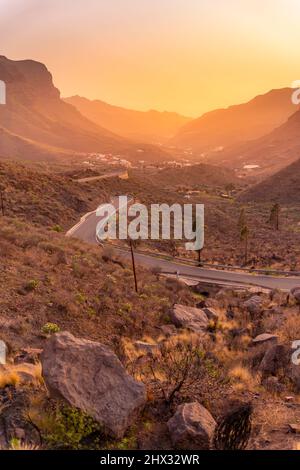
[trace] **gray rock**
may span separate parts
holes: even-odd
[[[66,400],[71,405],[87,413],[101,424],[106,432],[114,437],[122,438],[126,430],[132,423],[138,412],[146,401],[146,390],[143,384],[135,380],[128,374],[115,354],[107,347],[99,343],[77,338],[68,332],[62,332],[54,335],[47,340],[41,359],[45,382],[52,396]]]
[[[292,363],[292,356],[295,351],[290,344],[277,344],[270,347],[266,352],[259,366],[259,369],[262,373],[264,377],[271,375],[275,376],[279,374],[284,374],[285,377],[291,381],[295,388],[298,393],[300,390],[300,366]]]
[[[266,333],[259,335],[251,341],[255,345],[259,345],[267,343],[277,343],[278,339],[278,337],[279,336]]]
[[[296,287],[294,288],[290,291],[291,295],[295,298],[296,301],[300,303],[300,287]]]
[[[177,334],[177,331],[175,326],[173,325],[164,325],[160,327],[160,328],[163,334],[167,337],[169,337]]]
[[[287,426],[289,426],[289,430],[293,433],[298,434],[300,434],[300,425],[295,423],[290,424]]]
[[[284,387],[283,384],[280,383],[277,377],[271,376],[269,377],[268,377],[263,381],[263,385],[266,389],[267,390],[272,393],[281,393],[284,391]]]
[[[172,418],[167,423],[173,445],[176,449],[193,450],[206,450],[210,448],[211,443],[216,425],[216,423],[209,411],[197,402],[180,405]]]
[[[252,314],[257,314],[261,313],[262,309],[262,299],[260,296],[256,295],[255,295],[243,303],[244,308],[245,308]]]
[[[202,332],[206,330],[209,323],[207,316],[203,310],[192,307],[176,304],[173,308],[171,315],[171,319],[176,326],[179,327],[187,328],[195,332]]]
[[[209,320],[217,321],[219,317],[218,313],[212,308],[203,308],[203,311],[206,315]]]
[[[276,375],[282,368],[286,369],[291,361],[290,348],[285,345],[279,344],[281,345],[274,345],[267,349],[261,362],[259,366],[259,370],[266,376],[271,375]]]

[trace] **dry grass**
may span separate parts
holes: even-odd
[[[282,341],[293,341],[299,339],[300,341],[300,318],[299,313],[290,313],[292,314],[288,315],[286,319],[281,326],[276,332],[279,336]]]
[[[7,386],[11,386],[16,387],[20,385],[21,381],[21,379],[19,375],[16,371],[12,370],[6,370],[4,371],[0,371],[0,389],[4,388]]]
[[[145,270],[137,269],[139,293],[135,294],[133,274],[130,265],[117,263],[114,259],[103,259],[101,249],[83,243],[75,239],[67,239],[64,235],[32,226],[14,219],[2,218],[0,222],[0,250],[5,259],[0,269],[3,282],[0,287],[0,292],[2,303],[2,321],[9,326],[1,331],[2,339],[16,349],[30,344],[38,348],[43,346],[43,339],[40,334],[42,326],[50,322],[58,325],[61,331],[67,330],[76,336],[81,336],[104,343],[116,350],[117,340],[120,336],[137,339],[148,336],[156,338],[159,333],[158,326],[168,322],[168,312],[175,302],[194,306],[194,298],[185,286],[159,279]],[[65,262],[57,264],[57,253],[63,253]],[[34,285],[34,289],[28,290],[28,284]]]
[[[237,391],[241,391],[245,390],[250,391],[257,391],[260,383],[260,378],[258,374],[253,374],[250,370],[245,367],[241,365],[236,365],[230,370],[228,375],[232,382],[233,388]]]

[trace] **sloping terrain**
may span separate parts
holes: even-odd
[[[225,148],[241,142],[259,138],[268,133],[285,122],[295,111],[295,107],[291,100],[292,91],[288,88],[273,90],[265,94],[256,97],[247,103],[231,106],[225,109],[216,110],[205,114],[199,118],[190,122],[181,128],[171,142],[179,147],[190,148],[196,152],[210,152],[220,148]]]
[[[300,111],[296,111],[288,120],[287,122],[275,129],[267,135],[259,139],[234,146],[209,158],[217,164],[228,166],[232,168],[243,168],[244,165],[259,165],[258,173],[265,175],[272,174],[282,169],[300,157]]]
[[[95,209],[100,202],[109,200],[105,189],[99,184],[95,187],[83,187],[68,177],[41,170],[37,170],[21,164],[12,162],[6,163],[0,162],[0,188],[3,193],[5,215],[17,217],[20,220],[24,220],[47,227],[53,227],[57,225],[63,228],[69,228],[72,223],[76,223],[80,217],[82,215],[90,210]]]
[[[264,201],[277,202],[287,204],[300,204],[300,160],[298,160],[275,174],[267,178],[258,184],[252,187],[239,195],[239,200],[245,202],[266,202]]]
[[[241,180],[239,180],[233,170],[208,164],[201,163],[196,165],[183,167],[184,168],[167,168],[157,172],[155,175],[154,182],[158,184],[164,184],[174,186],[187,185],[191,186],[195,185],[204,185],[212,187],[219,187],[224,188],[229,184],[241,184]]]
[[[31,139],[26,138],[13,133],[5,128],[0,127],[0,154],[1,158],[8,159],[24,160],[32,162],[44,161],[48,161],[53,163],[63,158],[69,158],[71,155],[69,151],[40,143]]]
[[[19,156],[22,145],[21,139],[29,139],[33,147],[33,155],[38,150],[36,145],[55,147],[58,151],[63,149],[72,155],[76,152],[105,152],[122,154],[133,160],[141,158],[139,150],[143,150],[143,159],[159,159],[167,155],[160,149],[152,145],[135,144],[97,125],[81,115],[77,109],[61,100],[59,91],[54,87],[51,74],[43,64],[31,60],[15,61],[10,60],[0,55],[0,79],[6,82],[7,104],[0,107],[0,125],[6,133],[7,145],[4,139],[2,143],[1,153],[15,158]],[[52,152],[49,148],[46,154],[41,148],[41,160],[47,153],[51,156]],[[27,147],[24,151],[24,159],[30,154]],[[16,144],[12,146],[12,133],[15,137]],[[11,134],[9,139],[7,133]]]
[[[143,112],[124,108],[118,106],[114,106],[99,100],[91,100],[78,96],[73,97],[65,98],[64,101],[74,106],[86,117],[97,124],[104,127],[117,134],[125,137],[147,142],[163,142],[171,138],[180,128],[191,119],[173,112],[160,112],[153,110]]]

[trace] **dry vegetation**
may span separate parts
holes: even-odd
[[[40,374],[39,363],[30,374],[30,382],[22,365],[11,364],[0,372],[0,404],[3,408],[10,448],[59,448],[145,448],[168,449],[171,445],[166,423],[180,403],[196,400],[206,406],[218,421],[234,402],[252,402],[254,406],[254,431],[249,448],[294,448],[297,444],[297,435],[287,434],[289,424],[300,418],[300,410],[294,385],[282,374],[277,377],[276,387],[271,390],[257,368],[267,346],[251,346],[252,338],[263,332],[276,334],[284,342],[296,339],[300,328],[298,309],[293,300],[279,292],[261,294],[262,312],[251,314],[243,305],[253,294],[249,292],[224,290],[204,302],[209,306],[213,306],[218,314],[218,321],[210,322],[207,332],[200,336],[187,330],[179,330],[169,337],[162,327],[170,324],[169,312],[175,302],[194,307],[199,300],[199,294],[194,293],[178,282],[170,279],[159,279],[156,275],[139,270],[139,294],[134,293],[132,273],[130,267],[112,256],[110,251],[88,246],[47,229],[37,228],[15,219],[2,218],[0,228],[0,248],[2,256],[1,275],[1,336],[9,344],[9,361],[17,360],[21,351],[27,348],[42,348],[46,337],[59,329],[71,331],[75,336],[88,338],[102,342],[114,350],[132,375],[146,383],[148,394],[148,402],[141,417],[120,442],[108,439],[91,419],[48,398]],[[154,352],[150,354],[140,350],[134,342],[141,339],[154,346]],[[17,437],[15,429],[21,427],[26,430],[26,439]],[[277,410],[275,423],[271,410]],[[67,438],[64,430],[67,426],[70,431]],[[286,397],[292,395],[294,400],[287,402]]]
[[[0,314],[1,337],[9,346],[9,365],[0,369],[0,406],[4,424],[6,444],[0,438],[0,445],[10,449],[43,448],[168,449],[172,446],[166,424],[180,403],[197,400],[205,406],[218,422],[235,401],[254,404],[253,431],[249,448],[296,448],[299,440],[289,429],[289,425],[300,420],[297,386],[282,369],[270,377],[265,377],[258,367],[269,345],[253,346],[252,341],[260,333],[276,334],[280,343],[287,344],[300,338],[299,306],[283,292],[261,293],[262,307],[260,312],[253,314],[243,305],[253,294],[248,291],[223,290],[207,299],[175,280],[161,278],[158,273],[138,269],[139,293],[135,293],[131,266],[113,254],[112,250],[89,246],[78,240],[66,238],[60,229],[68,227],[84,213],[112,194],[131,194],[144,203],[157,202],[185,202],[181,192],[158,189],[153,180],[134,172],[129,180],[121,181],[116,178],[82,187],[73,182],[69,173],[64,176],[12,164],[0,166],[0,181],[5,190],[7,216],[0,218],[0,251],[1,255]],[[142,415],[121,441],[115,441],[107,438],[90,418],[49,398],[42,380],[38,356],[38,351],[50,335],[60,330],[68,330],[76,336],[99,341],[113,349],[132,375],[146,384],[148,400]],[[250,230],[251,263],[260,266],[297,268],[299,264],[297,241],[298,232],[292,231],[298,217],[293,208],[283,208],[281,214],[281,229],[278,233],[268,224],[269,206],[249,206],[245,208]],[[207,203],[206,242],[203,259],[236,264],[241,261],[237,223],[241,206],[232,200],[225,200],[207,189],[190,201]],[[182,329],[167,333],[164,327],[170,326],[170,311],[175,303],[195,306],[199,303],[216,309],[218,320],[210,321],[207,330],[201,335]],[[33,370],[25,370],[18,359],[24,354],[34,360]],[[137,339],[153,346],[153,353],[142,351],[136,344]],[[165,245],[159,242],[154,247],[168,250]],[[19,433],[19,428],[25,430],[25,436]],[[66,439],[66,429],[70,430]]]
[[[130,179],[125,181],[116,179],[106,181],[104,187],[109,193],[134,195],[135,199],[147,205],[154,203],[166,203],[171,205],[176,202],[181,204],[192,203],[201,203],[205,205],[205,244],[201,257],[204,262],[237,266],[244,266],[244,243],[241,239],[241,230],[239,226],[240,211],[245,210],[245,220],[249,229],[248,256],[247,267],[270,269],[281,269],[295,271],[300,271],[300,224],[299,206],[290,204],[280,207],[279,230],[275,230],[274,225],[270,223],[270,214],[273,206],[272,202],[242,204],[236,197],[245,183],[236,186],[236,192],[231,199],[223,199],[220,195],[226,191],[226,183],[217,187],[208,179],[204,184],[201,180],[198,184],[180,184],[179,172],[177,176],[178,180],[174,179],[172,188],[166,171],[165,183],[163,178],[164,172],[159,172],[160,176],[158,177],[155,170],[142,172],[136,171],[130,172]],[[197,261],[197,253],[186,252],[182,242],[148,240],[139,244],[140,248],[155,250],[177,256],[183,257],[187,256]],[[184,198],[188,191],[198,191],[198,194],[191,194],[189,199]]]

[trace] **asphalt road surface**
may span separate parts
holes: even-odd
[[[260,275],[245,273],[233,272],[229,270],[220,270],[203,268],[184,264],[176,261],[171,261],[149,255],[139,253],[135,253],[135,257],[136,263],[144,266],[149,269],[158,268],[164,273],[169,274],[175,274],[181,277],[185,277],[195,279],[206,282],[211,282],[222,285],[241,286],[257,286],[270,289],[276,289],[289,290],[295,287],[300,287],[300,277],[289,277],[265,275]],[[95,211],[84,216],[79,223],[72,228],[67,234],[67,236],[72,236],[80,239],[88,243],[94,244],[98,244],[96,237],[96,227],[99,221],[99,217],[97,217]],[[131,254],[126,250],[119,249],[114,249],[120,257],[129,258]]]

